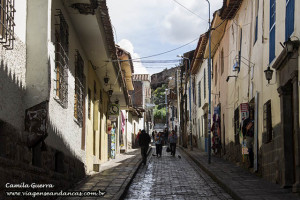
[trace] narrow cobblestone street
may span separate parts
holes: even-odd
[[[184,199],[232,199],[230,195],[228,194],[221,188],[191,160],[185,154],[181,154],[181,150],[177,148],[176,154],[175,158],[166,152],[166,147],[163,147],[163,156],[159,158],[155,156],[149,155],[146,167],[142,165],[132,182],[132,183],[127,192],[125,199],[129,200],[138,199],[177,199],[175,200]],[[155,146],[154,148],[152,152],[155,152]],[[181,156],[181,159],[177,156]]]

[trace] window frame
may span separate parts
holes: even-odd
[[[263,124],[264,132],[266,137],[265,138],[265,143],[267,143],[271,142],[273,138],[273,134],[272,119],[272,113],[271,108],[272,110],[271,104],[271,100],[269,100],[264,104],[263,109]]]
[[[0,0],[0,42],[6,50],[12,50],[14,47],[14,39],[15,41],[14,30],[15,25],[14,18],[14,13],[16,12],[15,7],[15,0]]]
[[[58,23],[55,24],[55,69],[56,77],[55,81],[56,98],[63,108],[67,108],[68,102],[68,80],[69,60],[68,56],[69,46],[69,30],[68,25],[60,9],[56,11],[59,12],[55,15],[58,19],[57,18]]]
[[[84,84],[85,80],[84,71],[84,62],[78,50],[76,50],[75,59],[75,82],[74,101],[74,116],[80,127],[82,127],[83,119],[83,111],[84,91]]]
[[[275,50],[276,30],[276,0],[270,0],[270,15],[269,36],[269,63],[270,63],[274,60],[276,56],[275,55]],[[271,7],[273,7],[274,4],[274,9]],[[274,13],[272,13],[273,11],[274,10]],[[272,3],[273,1],[273,5]],[[272,20],[273,18],[274,20]],[[273,23],[271,22],[273,21]]]

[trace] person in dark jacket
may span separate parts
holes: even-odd
[[[149,147],[149,143],[151,142],[151,137],[147,134],[145,130],[142,130],[140,135],[139,136],[139,145],[141,148],[141,153],[143,160],[143,164],[146,165],[147,156],[147,152]]]
[[[171,155],[174,156],[175,156],[176,150],[177,137],[177,133],[176,135],[175,130],[172,130],[171,134],[169,136],[170,147],[171,151]]]

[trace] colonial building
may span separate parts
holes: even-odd
[[[81,1],[62,1],[58,0],[40,1],[36,0],[15,2],[6,0],[1,3],[1,16],[6,16],[1,19],[1,48],[0,53],[1,59],[0,86],[0,118],[1,158],[1,184],[11,181],[13,176],[15,182],[21,182],[25,180],[29,182],[45,182],[54,184],[56,189],[68,187],[84,177],[88,173],[100,170],[101,164],[120,152],[121,120],[119,108],[129,110],[130,100],[127,90],[133,90],[131,75],[133,71],[132,65],[126,66],[118,60],[121,59],[120,49],[116,50],[106,2],[92,1],[85,3]]]
[[[216,133],[220,139],[222,147],[222,154],[225,158],[235,162],[248,163],[248,154],[241,128],[245,119],[249,116],[249,112],[253,112],[254,118],[254,166],[253,171],[260,173],[265,179],[279,184],[283,187],[293,187],[293,191],[299,192],[300,175],[299,170],[299,81],[299,57],[298,53],[299,43],[299,24],[295,23],[300,9],[300,3],[294,0],[286,1],[277,1],[273,0],[267,1],[246,1],[224,1],[222,8],[215,12],[212,22],[211,41],[211,50],[212,66],[211,82],[212,88],[211,95],[212,115],[211,121],[218,119]],[[202,60],[208,58],[209,51],[207,43],[203,54],[203,48],[200,48],[203,38],[201,35],[191,69],[207,68]],[[199,82],[203,73],[199,70],[196,75]],[[201,94],[204,89],[201,83],[197,93]],[[202,117],[197,112],[197,118]]]

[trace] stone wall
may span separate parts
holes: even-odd
[[[281,144],[283,139],[281,134],[280,133],[280,124],[279,124],[273,127],[273,137],[271,141],[270,142],[264,141],[264,142],[261,147],[262,157],[261,163],[262,165],[262,173],[264,178],[269,181],[275,183],[281,183],[281,169],[280,165],[281,161],[280,158],[280,154],[282,151],[282,144]]]
[[[23,103],[25,90],[26,86],[25,82],[26,66],[26,45],[15,36],[14,47],[12,50],[7,50],[1,46],[0,51],[0,119],[11,124],[21,130],[24,126],[24,108]]]
[[[39,156],[40,165],[38,166],[33,165],[33,149],[31,149],[26,146],[27,136],[26,132],[19,131],[7,123],[0,121],[0,140],[1,138],[0,148],[1,152],[0,157],[0,200],[4,196],[4,191],[8,191],[5,187],[5,183],[10,183],[19,184],[23,182],[29,185],[33,183],[52,184],[55,186],[52,190],[58,191],[67,189],[85,177],[85,171],[84,164],[76,158],[64,155],[64,154],[59,158],[57,150],[47,146],[46,151],[41,151],[40,147],[36,147],[40,153]]]
[[[226,152],[226,154],[224,156],[225,159],[231,161],[231,162],[240,163],[243,161],[241,145],[240,144],[236,144],[233,142],[231,142],[225,146]]]

